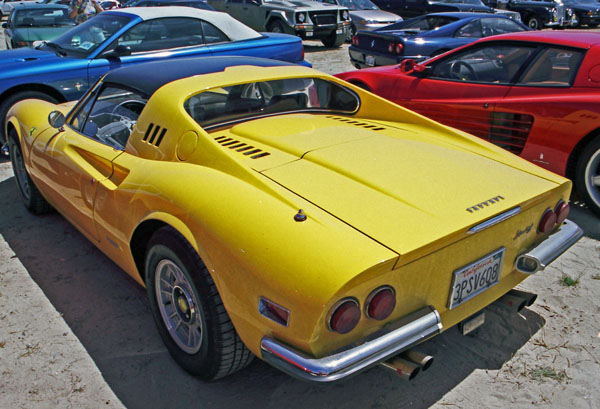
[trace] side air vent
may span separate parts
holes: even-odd
[[[386,130],[386,128],[384,127],[379,126],[359,121],[358,121],[348,118],[333,116],[330,115],[325,117],[335,120],[349,124],[357,126],[375,131],[379,131]]]
[[[241,153],[246,156],[251,156],[249,157],[253,159],[257,159],[265,157],[271,154],[260,149],[254,147],[242,142],[223,136],[215,137],[215,141],[224,146]]]
[[[529,115],[498,112],[494,112],[491,117],[491,121],[488,138],[483,138],[515,154],[519,155],[523,150],[533,123],[533,117]]]
[[[152,123],[151,122],[147,129],[143,138],[143,141],[155,146],[158,147],[162,141],[167,131],[168,130]]]

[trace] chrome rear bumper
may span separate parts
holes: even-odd
[[[268,337],[264,337],[261,342],[262,359],[286,373],[301,379],[316,382],[331,382],[362,371],[419,343],[441,332],[442,328],[440,315],[433,307],[428,306],[405,317],[395,323],[396,329],[362,344],[335,354],[318,359],[309,357],[291,347],[283,345]]]
[[[533,274],[543,269],[564,252],[582,237],[583,233],[582,229],[576,224],[569,220],[565,220],[558,230],[554,232],[543,241],[525,253],[517,257],[515,264],[516,269],[522,273]]]

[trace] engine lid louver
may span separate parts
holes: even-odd
[[[167,131],[167,129],[159,126],[152,123],[150,123],[142,139],[143,141],[155,146],[158,147],[162,141]]]
[[[348,118],[329,115],[325,117],[327,118],[335,120],[349,124],[357,126],[375,131],[379,131],[386,130],[386,128],[381,126],[371,124],[355,120]]]
[[[231,138],[224,136],[215,137],[215,141],[224,146],[241,153],[246,156],[248,156],[252,159],[257,159],[265,157],[270,155],[270,153],[255,147]]]

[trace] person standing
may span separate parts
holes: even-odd
[[[79,24],[85,21],[91,17],[103,11],[99,4],[94,0],[71,0],[69,7],[69,17]]]

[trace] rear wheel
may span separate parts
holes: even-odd
[[[284,33],[286,32],[284,26],[282,22],[278,20],[275,20],[268,24],[267,29],[269,32],[280,33]]]
[[[580,156],[577,164],[575,185],[578,193],[584,200],[590,209],[595,213],[600,215],[600,137],[596,137],[592,142],[587,145]]]
[[[171,355],[188,372],[205,380],[214,380],[228,375],[245,367],[253,359],[253,355],[245,346],[237,334],[225,309],[213,280],[204,264],[192,246],[177,232],[169,227],[164,227],[154,233],[149,243],[145,261],[145,272],[147,291],[152,312],[160,334]]]
[[[9,96],[5,100],[0,103],[0,146],[6,141],[6,137],[4,134],[6,116],[10,108],[15,104],[20,101],[27,99],[39,99],[54,103],[58,101],[51,96],[42,92],[36,91],[22,91]]]
[[[599,23],[589,23],[586,25],[590,28],[594,28],[598,27]]]
[[[49,212],[52,208],[41,194],[33,182],[27,171],[16,131],[12,128],[8,136],[8,141],[11,161],[16,183],[19,189],[25,207],[34,214],[41,214]]]
[[[323,44],[327,47],[332,48],[338,48],[345,42],[346,34],[342,33],[343,34],[337,34],[334,30],[330,35],[326,37],[321,40]]]

